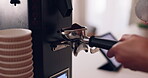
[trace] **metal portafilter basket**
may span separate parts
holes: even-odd
[[[101,48],[109,50],[113,45],[117,43],[117,41],[113,41],[104,39],[100,39],[100,38],[94,36],[88,37],[86,34],[86,32],[87,28],[79,25],[78,24],[74,24],[70,27],[61,29],[61,33],[63,38],[64,38],[67,43],[69,43],[73,50],[75,56],[77,56],[80,51],[83,50],[86,52],[90,51],[92,53],[98,52],[99,48]]]

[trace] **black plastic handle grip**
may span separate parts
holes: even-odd
[[[111,48],[113,48],[111,47],[119,41],[115,41],[103,39],[98,38],[94,36],[92,36],[89,40],[89,46],[91,47],[95,47],[102,48],[108,50]]]

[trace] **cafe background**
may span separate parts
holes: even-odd
[[[148,37],[148,29],[146,28],[139,27],[139,23],[141,23],[141,20],[138,19],[135,14],[135,6],[138,0],[73,0],[73,5],[74,9],[73,14],[73,23],[78,23],[81,25],[87,26],[89,30],[89,33],[93,33],[94,35],[94,30],[90,30],[96,28],[95,35],[100,35],[110,32],[118,39],[120,39],[123,34],[135,34],[140,35],[146,37]],[[129,70],[129,69],[122,68],[117,72],[112,72],[100,70],[98,70],[98,66],[99,67],[106,63],[107,61],[101,52],[95,53],[97,54],[92,54],[88,53],[80,52],[77,58],[73,56],[73,78],[147,78],[148,76],[148,74],[143,72]]]

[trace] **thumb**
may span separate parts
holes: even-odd
[[[124,34],[120,40],[118,41],[124,41],[130,38],[132,35],[128,34]]]

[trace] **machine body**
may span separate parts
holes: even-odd
[[[68,78],[72,78],[72,53],[70,47],[65,48],[61,50],[53,52],[51,49],[49,41],[54,41],[62,39],[61,34],[58,33],[57,30],[58,31],[62,28],[73,25],[72,24],[72,16],[71,11],[72,13],[72,7],[71,0],[1,0],[0,5],[0,29],[19,28],[23,28],[30,29],[32,32],[33,52],[33,56],[34,78],[56,78],[64,75]]]

